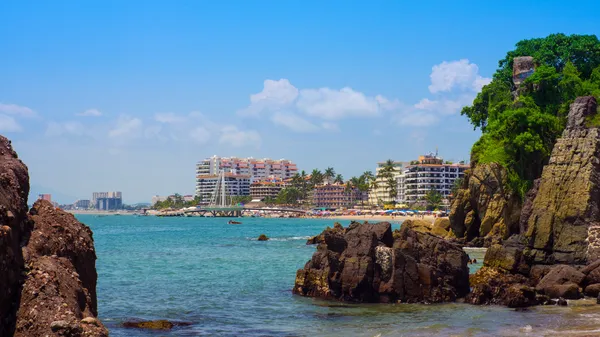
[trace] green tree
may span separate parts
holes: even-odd
[[[438,209],[441,205],[443,197],[437,190],[433,189],[429,191],[428,192],[424,197],[427,204],[427,210],[434,211],[432,210]]]
[[[343,176],[341,174],[337,174],[333,182],[337,184],[343,184],[344,182]]]
[[[316,187],[315,186],[323,184],[324,180],[324,176],[322,172],[320,170],[316,169],[314,169],[311,173],[310,179],[311,187],[312,188]]]
[[[474,100],[472,105],[462,109],[461,114],[466,116],[475,128],[481,129],[482,135],[472,148],[471,157],[473,163],[497,162],[507,169],[511,189],[522,197],[530,187],[533,180],[540,176],[543,166],[547,163],[555,142],[565,127],[569,106],[577,96],[593,95],[600,99],[600,42],[595,35],[574,35],[554,34],[546,37],[520,41],[514,50],[507,53],[506,57],[499,62],[499,68],[493,76],[491,83],[485,86]],[[533,56],[535,67],[534,73],[525,80],[517,91],[512,79],[512,68],[514,58],[520,56]]]
[[[336,175],[334,168],[330,167],[328,167],[324,172],[323,176],[328,183],[330,183],[334,182]]]

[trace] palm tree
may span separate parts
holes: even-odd
[[[336,175],[334,168],[330,167],[328,167],[324,172],[324,178],[328,181],[326,182],[331,183],[333,182]]]
[[[343,176],[341,174],[337,174],[333,182],[339,184],[343,184],[344,182]]]
[[[316,169],[314,169],[311,174],[311,176],[310,180],[313,187],[313,188],[318,185],[322,184],[324,180],[324,177],[320,170]]]

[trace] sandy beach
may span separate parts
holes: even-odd
[[[420,219],[429,221],[433,223],[435,218],[435,217],[431,215],[427,215],[422,217],[416,216],[396,216],[370,215],[344,215],[342,216],[337,216],[323,217],[325,218],[335,220],[343,220],[366,221],[392,221],[399,222],[411,219]]]

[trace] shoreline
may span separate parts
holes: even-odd
[[[430,221],[432,224],[435,220],[437,218],[431,215],[426,215],[422,217],[416,216],[396,216],[370,215],[338,215],[340,216],[316,217],[311,217],[313,218],[339,220],[367,221],[379,221],[402,222],[406,220],[416,219]],[[306,218],[311,218],[310,216]]]

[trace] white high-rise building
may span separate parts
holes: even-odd
[[[464,171],[470,167],[461,162],[457,164],[446,162],[441,158],[431,153],[431,154],[420,156],[418,161],[411,162],[410,165],[406,166],[402,174],[398,179],[398,201],[409,205],[423,201],[425,196],[432,190],[439,192],[446,201],[451,193],[452,188],[456,180],[464,177]]]
[[[279,160],[229,157],[222,157],[215,156],[205,159],[197,163],[196,168],[196,195],[200,197],[201,204],[208,204],[214,192],[219,173],[224,171],[225,175],[225,188],[228,196],[244,196],[250,194],[250,184],[255,181],[259,181],[274,177],[282,180],[290,178],[296,174],[298,170],[296,166],[292,161],[283,159]]]
[[[388,203],[395,201],[394,197],[390,196],[389,182],[384,178],[380,177],[380,171],[385,167],[386,163],[384,162],[379,162],[377,164],[376,173],[375,171],[377,187],[378,188],[370,189],[368,199],[369,197],[369,204],[378,205]],[[394,161],[394,165],[395,169],[393,176],[394,181],[398,181],[397,180],[403,172],[406,166],[409,165],[409,162]]]

